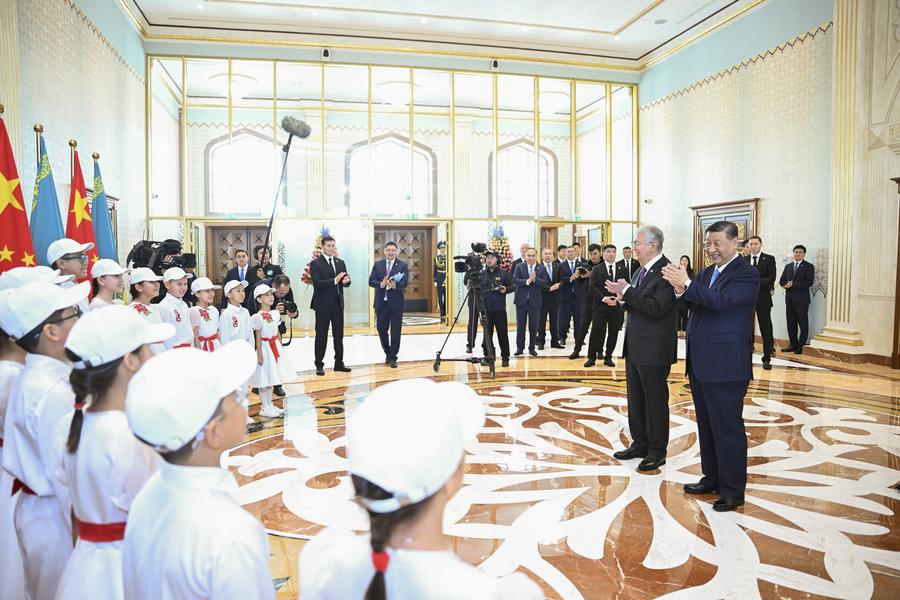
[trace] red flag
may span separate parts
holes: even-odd
[[[87,252],[89,258],[88,267],[88,280],[90,276],[90,271],[93,265],[98,259],[95,237],[90,209],[90,200],[88,199],[77,150],[74,153],[74,164],[71,185],[69,208],[67,214],[66,237],[83,244],[90,242],[95,246]]]
[[[0,117],[0,273],[12,268],[22,266],[34,266],[36,262],[18,174],[10,142],[4,120]]]

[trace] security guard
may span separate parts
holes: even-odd
[[[486,252],[486,266],[482,276],[481,289],[487,315],[483,345],[486,345],[492,338],[496,326],[502,361],[502,367],[508,367],[510,352],[505,295],[514,291],[514,285],[509,271],[502,269],[497,266],[501,256],[496,252]]]
[[[437,245],[437,254],[433,259],[433,273],[434,285],[436,286],[441,319],[446,318],[446,274],[447,272],[446,241],[439,241]]]

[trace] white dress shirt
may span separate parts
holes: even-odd
[[[265,532],[260,522],[234,500],[239,486],[227,470],[215,467],[180,466],[164,463],[162,467],[140,491],[132,504],[125,535],[123,558],[125,597],[131,600],[201,600],[273,600],[274,588],[269,569],[269,548]]]
[[[226,308],[222,310],[219,320],[219,333],[221,345],[224,345],[236,339],[241,339],[246,340],[252,347],[256,344],[250,320],[251,316],[245,307],[229,303]]]
[[[644,264],[635,269],[633,272],[631,280],[633,281],[638,275],[641,269],[645,269],[643,277],[641,280],[641,284],[643,284],[643,281],[649,273],[650,269],[662,258],[663,254],[658,254]],[[624,288],[623,293],[632,287],[630,283]]]
[[[189,306],[181,299],[175,297],[167,293],[157,306],[166,309],[170,312],[167,319],[175,328],[176,332],[174,336],[165,342],[166,349],[170,349],[186,343],[193,345],[194,340],[194,336],[189,313]]]

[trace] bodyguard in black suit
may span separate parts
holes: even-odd
[[[575,333],[575,348],[568,358],[571,360],[577,359],[583,346],[589,330],[591,328],[595,305],[595,302],[601,301],[602,295],[598,297],[590,285],[591,277],[591,272],[593,268],[603,262],[602,255],[602,247],[597,244],[590,244],[588,248],[589,254],[589,260],[584,263],[584,267],[588,270],[582,276],[588,283],[585,298],[582,304],[580,321],[580,325]]]
[[[542,291],[549,288],[551,284],[549,277],[545,269],[536,264],[536,251],[533,247],[526,252],[526,262],[518,264],[513,273],[513,279],[515,286],[514,302],[516,309],[517,335],[515,355],[520,355],[524,353],[525,341],[525,330],[527,322],[529,338],[529,354],[537,357],[536,349],[538,320],[542,304]]]
[[[706,251],[713,264],[693,280],[689,280],[685,271],[674,266],[664,269],[663,276],[673,287],[681,302],[689,303],[691,315],[686,333],[687,361],[686,367],[696,412],[703,478],[697,483],[684,485],[684,491],[693,494],[708,494],[719,493],[720,497],[713,505],[713,509],[720,512],[734,510],[744,503],[747,466],[747,441],[742,415],[744,399],[752,374],[751,363],[752,351],[746,341],[753,329],[752,317],[759,290],[759,276],[756,270],[737,253],[738,231],[736,224],[720,220],[706,229]]]
[[[581,259],[577,258],[577,251],[574,245],[568,247],[566,259],[561,262],[558,270],[556,283],[560,283],[559,293],[560,299],[560,318],[558,326],[558,340],[560,344],[565,344],[570,321],[573,321],[573,333],[576,337],[580,326],[582,305],[586,297],[588,278],[582,276],[583,272],[588,272]]]
[[[487,356],[487,344],[491,342],[496,327],[503,367],[509,367],[509,337],[505,298],[507,294],[513,291],[513,282],[509,272],[498,267],[499,253],[489,251],[486,255],[486,266],[482,274],[481,288],[485,306],[487,317],[483,339],[483,345]]]
[[[808,312],[811,301],[809,288],[813,285],[815,275],[814,266],[810,263],[805,261],[806,248],[802,245],[798,245],[793,248],[793,255],[794,261],[785,266],[780,279],[780,284],[785,290],[785,303],[788,334],[790,343],[783,351],[802,354],[802,347],[808,342]],[[799,337],[797,332],[799,325]]]
[[[242,281],[248,281],[248,286],[251,279],[251,268],[249,264],[249,255],[247,251],[243,249],[239,249],[234,252],[234,258],[235,266],[227,271],[225,278],[221,285],[233,280]],[[252,293],[246,293],[243,305],[252,314],[255,308]],[[224,294],[220,306],[220,310],[226,308],[228,301]]]
[[[640,264],[632,256],[633,252],[631,247],[625,246],[622,250],[624,258],[616,263],[617,269],[621,269],[623,274],[622,276],[626,281],[630,283],[632,276],[637,273],[640,268]]]
[[[676,362],[677,334],[677,309],[673,287],[662,278],[661,270],[671,262],[662,254],[663,234],[656,226],[645,226],[637,230],[634,242],[634,252],[642,267],[633,275],[631,285],[623,280],[605,283],[605,289],[616,294],[629,315],[629,325],[626,330],[623,356],[626,360],[629,429],[633,440],[630,448],[614,453],[614,457],[620,460],[644,458],[638,467],[638,471],[652,471],[665,464],[669,434],[668,377],[672,364]]]
[[[384,258],[373,265],[369,279],[369,286],[375,289],[373,308],[376,316],[376,327],[385,356],[385,363],[392,368],[397,368],[397,359],[400,343],[404,305],[404,291],[408,285],[409,273],[406,263],[396,259],[398,249],[395,242],[388,241],[382,251]]]
[[[314,289],[310,307],[315,313],[315,363],[317,375],[324,375],[324,357],[327,345],[328,330],[330,325],[332,332],[335,357],[334,371],[348,372],[352,370],[343,363],[344,292],[344,288],[349,287],[351,283],[344,261],[334,256],[335,248],[335,239],[326,235],[322,240],[322,254],[310,263],[310,274]]]
[[[527,243],[523,243],[520,247],[520,257],[512,261],[510,271],[511,274],[514,274],[517,266],[525,262],[525,258],[527,251],[531,246]]]
[[[606,282],[613,282],[620,278],[621,270],[616,268],[615,264],[616,246],[609,244],[603,247],[603,260],[593,268],[590,281],[590,289],[594,294],[595,299],[593,305],[592,326],[588,349],[588,357],[583,366],[587,368],[594,366],[598,358],[602,358],[605,366],[615,367],[612,357],[624,319],[624,313],[616,300],[615,295],[607,291],[605,286]],[[605,350],[604,354],[604,337],[606,337]]]
[[[538,319],[537,348],[543,351],[546,341],[547,321],[549,317],[550,344],[551,348],[564,348],[557,340],[558,328],[559,298],[558,290],[561,284],[556,283],[559,266],[559,261],[553,258],[554,254],[552,249],[545,247],[542,251],[542,263],[538,266],[548,274],[550,286],[541,290],[541,306]]]
[[[776,274],[776,266],[774,256],[762,252],[762,242],[760,236],[752,236],[747,243],[751,254],[744,257],[745,261],[757,270],[760,280],[758,294],[755,306],[755,312],[763,343],[763,367],[766,371],[771,369],[771,358],[774,351],[774,341],[771,317],[771,310],[773,305],[772,298]],[[753,347],[753,332],[751,327],[751,347]]]

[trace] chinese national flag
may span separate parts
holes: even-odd
[[[36,265],[34,252],[18,174],[10,142],[4,120],[0,117],[0,273],[15,267]]]
[[[89,258],[88,267],[88,280],[90,276],[90,271],[93,265],[98,259],[94,229],[90,209],[90,203],[87,194],[77,151],[74,151],[74,164],[71,185],[69,208],[67,214],[66,237],[83,244],[90,242],[95,246],[87,252]]]

